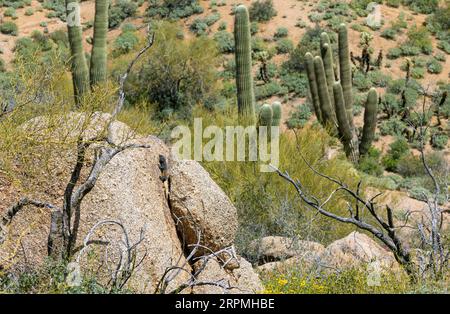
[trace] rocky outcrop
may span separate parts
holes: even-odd
[[[185,235],[188,244],[195,244],[199,242],[202,246],[208,247],[211,250],[216,251],[232,245],[234,241],[238,225],[236,209],[229,199],[216,183],[212,180],[210,176],[206,171],[198,162],[189,160],[182,160],[180,161],[175,161],[170,171],[170,203],[173,214],[181,221],[178,225],[181,233]],[[204,250],[199,250],[198,254],[211,253]],[[201,239],[198,241],[199,234]]]
[[[338,240],[330,244],[321,255],[321,263],[329,267],[342,268],[355,266],[356,267],[373,262],[379,262],[384,268],[391,268],[397,265],[397,263],[392,253],[383,248],[375,241],[366,235],[355,231],[350,234],[346,237]]]
[[[233,270],[225,270],[222,266],[216,259],[209,260],[205,266],[201,260],[193,265],[194,271],[198,271],[198,269],[203,267],[203,270],[198,277],[198,281],[203,283],[203,284],[193,288],[193,294],[216,293],[218,294],[223,293],[243,294],[254,293],[261,293],[264,289],[257,275],[253,270],[251,264],[242,257],[238,257],[240,267]],[[224,286],[220,286],[211,284],[214,280],[214,278],[224,278],[220,284]],[[227,290],[222,287],[227,287]]]
[[[346,237],[338,240],[332,243],[325,248],[320,244],[313,242],[296,240],[280,237],[267,237],[253,243],[260,243],[262,260],[269,261],[257,267],[260,272],[283,271],[297,268],[306,271],[313,269],[319,271],[329,271],[338,270],[355,267],[363,267],[372,262],[377,262],[383,269],[397,269],[399,266],[392,253],[382,247],[372,239],[366,235],[358,232],[353,232]],[[294,249],[293,244],[298,242],[298,249]]]
[[[160,140],[154,136],[141,137],[123,123],[114,122],[108,130],[104,128],[110,118],[109,114],[95,114],[86,119],[86,115],[75,113],[51,121],[41,118],[34,119],[24,126],[35,138],[51,138],[64,144],[58,146],[58,151],[50,155],[48,162],[54,166],[47,182],[59,182],[50,189],[42,183],[30,197],[61,206],[63,193],[73,167],[78,135],[83,134],[83,138],[93,139],[101,134],[106,134],[113,145],[134,144],[145,145],[145,148],[129,148],[117,154],[102,171],[93,189],[82,202],[79,229],[76,246],[80,248],[94,226],[103,221],[114,221],[122,225],[123,229],[117,224],[106,223],[92,232],[89,239],[101,244],[90,246],[89,252],[79,257],[82,273],[95,272],[101,281],[111,279],[110,271],[104,265],[117,263],[125,249],[122,244],[126,240],[132,244],[138,243],[136,254],[137,267],[126,287],[139,292],[152,293],[166,270],[173,266],[183,267],[186,271],[168,273],[172,279],[166,291],[170,291],[191,279],[192,261],[186,261],[186,244],[195,243],[196,239],[192,237],[194,224],[185,224],[186,228],[177,231],[175,218],[188,215],[202,231],[202,244],[216,251],[233,244],[237,225],[237,211],[222,190],[218,187],[201,165],[195,162],[179,161],[171,156],[170,149]],[[6,231],[6,238],[0,246],[0,266],[12,272],[38,268],[44,263],[47,256],[47,240],[50,222],[50,211],[29,206],[16,215]],[[218,264],[220,270],[202,274],[212,281],[233,279],[236,286],[249,292],[258,290],[251,287],[261,287],[261,282],[249,263],[243,260],[231,275]],[[172,185],[169,191],[161,179],[160,155],[165,156],[169,162]],[[88,174],[94,158],[92,153],[87,156],[87,162],[81,176],[85,178]],[[215,293],[213,287],[206,286],[195,293]],[[6,207],[0,207],[0,217],[5,214]],[[94,148],[106,144],[101,142],[92,144]],[[10,198],[10,205],[19,199]],[[189,236],[181,237],[180,232],[184,232]],[[192,292],[187,288],[182,292]],[[168,193],[171,201],[169,206]]]
[[[296,256],[303,256],[304,259],[313,260],[325,250],[324,246],[315,242],[276,236],[269,236],[258,240],[254,240],[250,245],[250,249],[255,256],[260,256],[263,261],[267,262],[271,262],[283,260]]]

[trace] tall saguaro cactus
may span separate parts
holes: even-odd
[[[65,0],[66,7],[68,34],[71,53],[71,68],[74,90],[75,101],[77,105],[80,104],[81,98],[93,86],[105,81],[107,76],[107,42],[108,20],[108,12],[109,0],[96,0],[95,7],[94,37],[91,57],[90,70],[88,67],[83,46],[83,35],[80,14],[79,0]]]
[[[107,71],[107,43],[108,21],[108,0],[95,0],[95,9],[94,32],[93,45],[91,58],[90,71],[90,83],[92,87],[99,83],[106,81]]]
[[[250,124],[255,124],[255,99],[253,87],[252,62],[251,51],[251,39],[249,15],[247,8],[243,5],[239,5],[235,10],[235,23],[234,27],[235,49],[236,71],[236,78],[237,94],[239,117],[241,121]]]
[[[78,0],[66,0],[67,23],[68,27],[68,35],[71,52],[71,68],[74,90],[75,101],[78,103],[81,96],[89,90],[89,75],[88,68],[83,48],[82,39],[82,31],[79,5]]]
[[[346,155],[354,162],[358,162],[360,156],[367,154],[374,139],[377,120],[377,113],[378,97],[376,89],[372,88],[368,94],[367,101],[365,106],[364,125],[360,142],[354,125],[353,118],[352,80],[347,31],[345,25],[341,25],[339,29],[339,76],[340,81],[335,81],[332,51],[328,36],[325,34],[321,34],[321,53],[322,57],[318,56],[314,57],[309,53],[305,54],[306,62],[305,66],[307,71],[310,89],[315,110],[319,121],[326,127],[331,127],[333,133],[337,126],[337,132],[343,144]]]

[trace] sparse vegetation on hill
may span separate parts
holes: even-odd
[[[51,122],[72,113],[93,116],[98,112],[112,113],[113,121],[126,123],[134,131],[145,137],[153,135],[168,144],[172,143],[171,132],[178,126],[185,126],[194,133],[194,119],[201,118],[203,130],[212,125],[222,130],[240,124],[252,127],[280,127],[278,173],[259,171],[260,162],[251,161],[202,161],[201,165],[231,201],[238,225],[233,250],[259,270],[267,293],[399,293],[448,292],[450,177],[450,0],[362,0],[340,1],[254,0],[245,2],[234,0],[96,0],[79,1],[81,25],[66,25],[66,0],[22,1],[0,0],[0,36],[2,41],[0,65],[0,224],[15,216],[13,205],[25,196],[50,202],[53,207],[36,202],[29,207],[48,213],[55,207],[66,209],[70,192],[79,186],[59,182],[61,170],[51,163],[64,147],[75,168],[68,169],[82,182],[90,176],[88,171],[102,154],[120,147],[107,138],[89,139],[85,133],[76,141],[56,143],[49,138],[35,138],[27,135],[25,126],[33,119],[47,119]],[[323,270],[315,272],[291,259],[266,258],[252,249],[253,242],[265,237],[278,236],[328,245],[356,230],[373,239],[386,254],[391,254],[396,266],[381,275],[382,286],[368,287],[366,266]],[[27,293],[105,293],[138,292],[131,288],[106,285],[94,275],[88,274],[77,289],[65,285],[65,269],[74,256],[66,238],[64,258],[50,257],[41,267],[17,275],[3,266],[4,258],[0,255],[0,292]],[[154,179],[168,191],[164,161],[159,157]],[[270,134],[267,144],[277,143],[275,134]],[[208,148],[212,135],[200,143]],[[3,233],[0,225],[0,250],[3,244]],[[222,153],[215,146],[211,154]]]

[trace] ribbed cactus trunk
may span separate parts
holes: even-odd
[[[325,71],[328,89],[329,94],[332,95],[333,93],[333,87],[335,80],[333,60],[333,54],[331,45],[328,34],[324,32],[321,35],[321,53]],[[334,107],[334,98],[330,97],[332,107]]]
[[[236,74],[237,97],[239,117],[241,123],[248,124],[255,124],[255,99],[253,87],[253,83],[251,49],[251,39],[249,15],[247,8],[243,5],[239,5],[235,10],[235,26],[234,30],[235,44]]]
[[[339,82],[335,82],[333,86],[333,91],[335,102],[336,117],[337,117],[339,135],[344,146],[345,153],[353,160],[355,159],[355,154],[352,143],[353,134],[349,124],[345,108],[345,103],[342,86]]]
[[[91,87],[101,83],[105,82],[107,77],[107,43],[108,21],[108,12],[109,0],[95,0],[95,9],[94,32],[93,44],[91,57],[90,70],[90,81]]]
[[[271,127],[273,119],[273,112],[272,108],[269,104],[265,104],[260,108],[259,121],[259,125],[261,126],[265,126],[269,128]]]
[[[82,96],[89,91],[89,73],[82,43],[83,39],[82,34],[82,29],[80,21],[80,17],[79,4],[77,0],[66,0],[66,10],[68,18],[67,20],[68,30],[68,35],[71,52],[71,69],[73,80],[75,102],[79,104]]]
[[[367,100],[365,108],[364,120],[364,124],[362,137],[359,149],[361,155],[367,154],[371,146],[375,136],[376,125],[377,121],[377,113],[378,97],[377,92],[375,88],[371,88],[368,94]]]
[[[348,41],[348,32],[345,24],[341,24],[339,28],[338,37],[339,64],[340,80],[343,91],[347,116],[351,128],[354,129],[353,118],[353,107],[352,84],[352,71],[351,66],[350,53]]]
[[[334,128],[335,124],[334,113],[331,103],[330,95],[328,89],[325,71],[322,59],[317,56],[314,59],[314,66],[315,74],[317,81],[317,85],[320,103],[320,110],[322,114],[323,122],[325,126],[331,126]]]
[[[322,115],[320,107],[320,103],[317,84],[316,81],[316,77],[314,67],[314,59],[312,54],[308,52],[305,56],[306,62],[305,66],[307,74],[309,85],[311,97],[311,101],[312,101],[315,112],[317,118],[320,123],[323,123]]]
[[[272,126],[280,126],[281,122],[282,110],[281,103],[277,101],[272,104],[272,114],[273,112],[272,119]]]

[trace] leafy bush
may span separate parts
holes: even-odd
[[[402,49],[398,48],[390,48],[387,53],[387,58],[390,59],[395,59],[399,58],[402,54]]]
[[[292,52],[294,49],[294,45],[291,39],[283,38],[279,40],[278,40],[276,44],[276,50],[278,54],[286,54]]]
[[[19,35],[18,34],[18,29],[17,25],[13,22],[7,21],[9,22],[4,22],[4,23],[0,25],[0,32],[3,34],[15,36]]]
[[[174,19],[175,20],[188,17],[195,14],[199,14],[203,12],[203,8],[199,4],[198,0],[149,0],[150,5],[147,10],[147,16],[152,17],[158,16],[162,18]]]
[[[391,40],[395,40],[398,33],[397,30],[396,30],[392,28],[387,28],[381,33],[381,37]]]
[[[433,148],[440,150],[446,149],[449,138],[446,134],[440,133],[442,134],[436,134],[432,136],[431,141]]]
[[[136,3],[130,0],[117,0],[114,4],[109,7],[109,28],[115,28],[119,27],[122,22],[127,18],[135,15],[137,11],[137,7]]]
[[[295,94],[295,96],[300,97],[306,97],[308,93],[308,81],[306,76],[305,73],[298,73],[292,72],[285,73],[285,71],[283,71],[280,80],[283,87],[287,88],[288,91]]]
[[[127,31],[122,31],[122,32],[115,40],[113,53],[117,56],[124,54],[125,54],[131,51],[137,46],[139,42],[139,38],[137,36],[134,31],[126,30]]]
[[[25,11],[25,16],[32,16],[34,14],[34,10],[31,8],[27,8]]]
[[[397,118],[391,118],[391,119],[383,121],[380,125],[380,132],[383,136],[387,135],[400,136],[406,127],[406,124],[399,119]]]
[[[443,71],[443,67],[441,63],[434,58],[431,58],[427,63],[427,69],[429,73],[434,74],[438,74],[442,72]]]
[[[359,170],[367,174],[375,176],[380,176],[384,173],[384,168],[380,165],[380,161],[379,160],[381,155],[380,151],[372,147],[371,147],[367,155],[362,157],[359,162],[358,167]]]
[[[438,8],[439,4],[439,0],[403,0],[403,4],[410,7],[413,10],[419,13],[428,14],[433,13]]]
[[[278,27],[274,35],[274,38],[283,38],[288,36],[288,29],[285,27]]]
[[[216,41],[219,52],[224,53],[233,53],[235,48],[234,35],[226,31],[223,30],[218,32],[214,34],[214,40]]]
[[[287,94],[288,91],[287,88],[283,87],[278,83],[274,81],[273,81],[266,84],[259,86],[256,87],[255,92],[255,96],[256,100],[262,100],[276,95],[281,96]]]
[[[164,21],[154,26],[157,38],[165,38],[156,42],[146,56],[142,68],[134,78],[130,77],[129,94],[135,97],[136,101],[143,96],[147,97],[148,101],[156,105],[157,118],[165,110],[173,111],[177,115],[184,117],[190,117],[192,107],[218,92],[216,67],[218,63],[218,54],[214,40],[204,37],[197,38],[187,41],[180,39],[178,35],[180,30],[178,26]]]
[[[274,10],[273,1],[271,0],[257,0],[252,3],[249,9],[249,13],[251,21],[261,22],[265,22],[270,21],[273,17],[277,15],[277,13],[275,9]]]
[[[388,171],[395,171],[397,170],[397,166],[400,160],[409,153],[409,145],[405,138],[397,138],[397,140],[390,144],[390,147],[388,153],[384,156],[382,160],[383,164]]]
[[[314,55],[318,55],[320,52],[320,34],[326,30],[318,25],[313,28],[307,28],[305,33],[300,41],[294,50],[290,55],[289,60],[284,63],[282,67],[291,72],[296,71],[304,71],[305,57],[305,53],[310,52]],[[330,37],[331,42],[334,43],[336,42],[336,34],[332,32],[333,33],[328,33]]]
[[[209,27],[213,25],[215,23],[220,19],[220,15],[219,13],[215,13],[207,16],[203,18],[196,18],[190,26],[190,30],[197,35],[204,35]]]
[[[303,128],[309,120],[312,115],[310,108],[306,105],[300,105],[295,108],[295,109],[291,114],[287,122],[287,125],[289,129]]]
[[[406,44],[415,47],[419,48],[423,53],[427,54],[431,54],[433,47],[431,37],[431,35],[426,27],[422,26],[418,27],[415,25],[410,28],[409,29],[407,33],[408,39]]]

